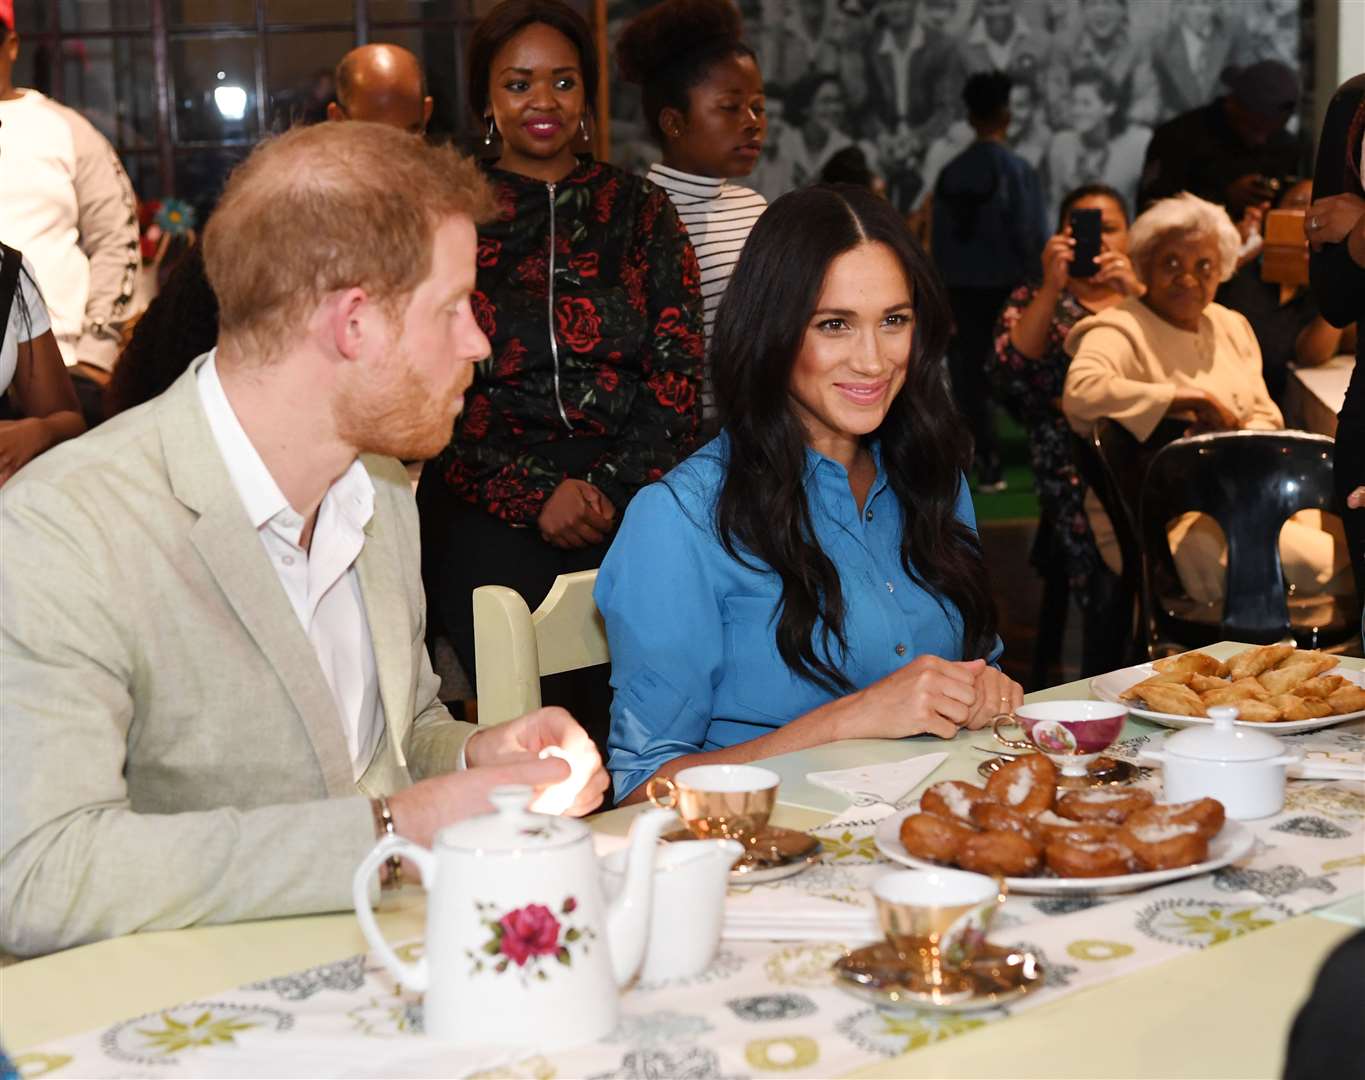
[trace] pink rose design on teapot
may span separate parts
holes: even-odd
[[[509,912],[499,920],[504,932],[501,941],[501,952],[512,959],[518,966],[524,966],[531,956],[551,955],[557,952],[560,924],[548,908],[541,904],[532,904],[523,908]]]

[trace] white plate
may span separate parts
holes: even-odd
[[[1030,895],[1100,894],[1130,892],[1215,870],[1230,864],[1251,850],[1254,835],[1238,821],[1226,820],[1220,833],[1209,843],[1209,858],[1202,862],[1174,869],[1133,873],[1102,878],[1008,877],[1004,879],[1011,892]],[[900,841],[899,828],[905,818],[920,811],[916,804],[882,820],[875,831],[875,843],[881,853],[894,861],[919,869],[941,869],[943,865],[910,855]]]
[[[1132,714],[1168,727],[1179,728],[1213,724],[1212,719],[1163,713],[1135,707],[1120,701],[1120,695],[1132,686],[1156,674],[1152,663],[1144,663],[1091,678],[1090,689],[1095,696],[1106,701],[1126,704]],[[1365,710],[1343,714],[1298,721],[1283,721],[1264,723],[1238,722],[1238,726],[1265,731],[1275,734],[1293,734],[1316,730],[1365,717]],[[1365,686],[1365,672],[1339,666],[1324,674],[1339,675],[1361,686]]]

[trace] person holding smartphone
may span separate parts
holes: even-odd
[[[1030,456],[1042,510],[1031,558],[1064,614],[1068,592],[1076,597],[1085,617],[1082,675],[1096,674],[1121,664],[1127,618],[1113,618],[1113,605],[1124,601],[1117,578],[1102,562],[1085,510],[1086,489],[1073,463],[1070,431],[1059,405],[1070,358],[1063,347],[1072,327],[1084,317],[1110,308],[1143,291],[1128,255],[1128,213],[1120,192],[1103,184],[1088,184],[1064,195],[1057,230],[1043,248],[1041,281],[1021,285],[1010,294],[995,325],[992,382],[997,398],[1028,433]],[[1035,683],[1046,673],[1047,650],[1038,649],[1043,667],[1035,669]],[[1055,620],[1056,648],[1060,648],[1063,617]]]

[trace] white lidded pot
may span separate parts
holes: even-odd
[[[531,787],[501,785],[489,794],[496,811],[456,823],[438,831],[431,851],[396,835],[382,839],[356,870],[353,886],[358,923],[385,968],[407,987],[424,992],[425,1031],[429,1036],[457,1044],[503,1044],[552,1049],[592,1041],[611,1033],[619,1018],[619,989],[633,977],[643,958],[649,925],[658,837],[677,820],[670,810],[647,810],[633,823],[620,893],[606,902],[589,829],[582,821],[530,812]],[[427,896],[427,929],[423,955],[413,963],[401,961],[379,930],[367,898],[370,879],[380,863],[395,853],[417,864]]]
[[[1262,818],[1278,813],[1284,806],[1287,767],[1299,761],[1299,753],[1287,750],[1280,740],[1264,732],[1235,725],[1238,711],[1234,705],[1209,709],[1213,725],[1192,726],[1167,736],[1159,750],[1143,750],[1140,757],[1162,765],[1165,801],[1175,803],[1210,797],[1222,802],[1227,817],[1242,820]]]

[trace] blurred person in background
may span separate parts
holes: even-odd
[[[1290,366],[1311,367],[1319,366],[1341,352],[1354,351],[1356,328],[1354,324],[1338,329],[1323,318],[1312,290],[1305,285],[1284,284],[1262,280],[1262,259],[1258,256],[1240,267],[1230,280],[1220,285],[1216,297],[1218,303],[1242,314],[1253,327],[1262,355],[1262,373],[1273,400],[1283,411],[1285,404],[1285,392]],[[1311,202],[1312,180],[1303,180],[1284,188],[1276,208],[1305,211]],[[1303,254],[1305,266],[1309,258],[1306,244]]]
[[[760,193],[730,181],[748,177],[761,158],[767,127],[763,81],[753,50],[743,41],[739,15],[730,0],[668,0],[646,10],[625,27],[616,46],[622,77],[641,86],[647,124],[663,155],[645,179],[668,192],[695,251],[700,270],[706,335],[709,339],[719,303],[751,228],[768,204]],[[714,424],[714,400],[708,372],[702,379],[703,423]]]
[[[1046,233],[1041,187],[1033,167],[1003,144],[1010,120],[1009,103],[1011,79],[999,71],[970,77],[962,94],[977,140],[944,168],[935,187],[933,206],[933,256],[947,286],[955,328],[948,354],[953,395],[973,434],[978,491],[1003,491],[1005,484],[996,438],[988,383],[983,378],[991,359],[991,329],[1007,296],[1016,286],[1036,275]]]
[[[1312,251],[1310,258],[1311,285],[1323,315],[1336,327],[1361,318],[1365,293],[1365,139],[1365,73],[1343,83],[1331,99],[1321,133],[1311,203],[1305,217],[1305,229]],[[1348,538],[1358,597],[1365,597],[1365,338],[1357,326],[1356,362],[1338,422],[1334,455],[1334,482]]]
[[[329,120],[360,120],[382,123],[415,133],[424,133],[433,111],[433,99],[426,91],[425,75],[420,60],[406,48],[390,44],[372,43],[353,49],[342,58],[335,70],[335,99],[327,104],[326,115]]]
[[[423,525],[423,573],[434,630],[448,637],[466,674],[476,683],[471,592],[487,583],[512,587],[535,609],[560,574],[598,567],[626,507],[639,488],[667,472],[695,446],[700,425],[700,378],[705,346],[700,274],[693,249],[668,194],[642,178],[574,151],[593,114],[599,63],[591,30],[581,15],[558,0],[503,0],[477,24],[469,42],[468,99],[496,155],[483,163],[498,200],[498,214],[479,229],[479,278],[472,302],[492,351],[478,370],[450,442],[424,469],[418,496]],[[604,746],[609,703],[605,669],[598,667],[544,680],[544,700],[569,707]]]
[[[100,396],[116,358],[123,323],[130,315],[141,260],[135,194],[113,148],[84,117],[34,90],[15,87],[12,78],[20,47],[11,0],[0,0],[0,238],[22,251],[32,264],[51,319],[53,332],[78,394],[87,424],[101,420]]]
[[[0,485],[4,485],[23,465],[55,445],[86,430],[76,395],[51,329],[50,320],[31,267],[20,252],[0,242]]]
[[[1181,0],[1170,5],[1170,26],[1154,43],[1151,55],[1160,90],[1162,115],[1181,114],[1204,107],[1215,94],[1220,74],[1235,53],[1239,39],[1237,23],[1230,26],[1213,0]]]
[[[1059,206],[1067,191],[1084,184],[1101,183],[1118,190],[1128,206],[1135,200],[1137,182],[1142,170],[1143,157],[1152,133],[1147,127],[1128,123],[1122,109],[1122,96],[1113,78],[1101,67],[1082,67],[1072,70],[1069,100],[1070,128],[1056,133],[1049,146],[1046,170],[1050,187],[1050,205]]]
[[[1188,419],[1194,431],[1281,430],[1284,422],[1261,376],[1262,362],[1258,343],[1246,318],[1213,301],[1218,284],[1234,273],[1241,239],[1226,212],[1214,203],[1186,194],[1157,202],[1134,221],[1131,231],[1130,255],[1146,291],[1075,325],[1065,346],[1073,358],[1065,380],[1062,407],[1074,431],[1087,436],[1101,417],[1119,421],[1139,442],[1145,442],[1164,418]],[[1301,511],[1286,522],[1279,536],[1285,583],[1304,595],[1351,593],[1352,586],[1344,539],[1338,523],[1316,511]],[[1172,556],[1185,593],[1200,603],[1216,605],[1223,597],[1227,552],[1221,529],[1208,514],[1185,513],[1168,530]],[[1099,549],[1111,571],[1119,573],[1122,565],[1112,525],[1091,492],[1086,506]]]
[[[1086,487],[1074,464],[1070,429],[1060,406],[1070,359],[1064,344],[1075,325],[1087,316],[1107,310],[1144,291],[1129,258],[1129,220],[1122,194],[1110,187],[1095,183],[1068,192],[1062,200],[1057,231],[1043,247],[1041,280],[1021,285],[1010,294],[995,326],[995,362],[990,372],[996,397],[1026,431],[1041,511],[1031,561],[1052,591],[1059,625],[1039,628],[1060,638],[1067,594],[1074,596],[1083,614],[1082,676],[1098,674],[1123,665],[1131,621],[1118,577],[1102,562],[1086,512]],[[1071,234],[1070,215],[1073,210],[1093,210],[1101,213],[1101,251],[1096,260],[1098,271],[1091,276],[1072,276],[1075,242]],[[1047,672],[1035,669],[1035,685],[1045,684]]]
[[[780,152],[792,165],[792,179],[794,186],[803,186],[816,181],[823,166],[833,155],[855,143],[848,133],[846,93],[843,84],[835,75],[815,74],[800,80],[793,85],[787,101],[788,124],[781,138]]]
[[[1185,191],[1225,207],[1236,223],[1248,208],[1270,203],[1283,180],[1303,173],[1304,157],[1302,142],[1286,128],[1299,107],[1300,85],[1296,72],[1276,60],[1265,60],[1240,69],[1229,69],[1223,75],[1227,93],[1157,126],[1147,147],[1138,192],[1139,206]]]
[[[1006,138],[1011,148],[1037,171],[1045,193],[1048,188],[1043,171],[1046,167],[1048,151],[1054,134],[1047,125],[1046,115],[1036,82],[1028,77],[1013,81],[1009,102],[1011,121]]]
[[[1071,73],[1079,69],[1101,68],[1112,81],[1128,121],[1150,128],[1158,118],[1161,108],[1160,89],[1150,61],[1150,45],[1135,37],[1129,16],[1129,0],[1080,0],[1081,30],[1074,42],[1065,49],[1054,47],[1053,57]]]

